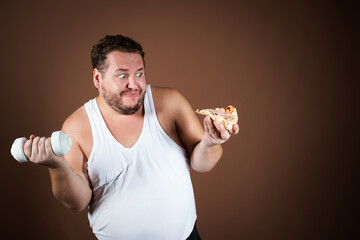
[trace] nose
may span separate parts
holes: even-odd
[[[128,89],[135,89],[136,87],[136,80],[134,76],[129,76],[127,86]]]

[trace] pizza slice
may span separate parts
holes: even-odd
[[[230,105],[229,106],[225,108],[205,109],[197,109],[195,112],[202,115],[208,115],[212,119],[218,123],[223,125],[227,130],[232,130],[234,123],[235,125],[238,121],[238,117],[237,113],[236,108]]]

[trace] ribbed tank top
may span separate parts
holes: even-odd
[[[99,240],[185,240],[192,230],[196,219],[195,203],[193,189],[190,177],[189,166],[185,150],[173,141],[162,128],[157,118],[153,101],[150,85],[147,85],[144,102],[145,112],[142,131],[136,143],[131,148],[126,148],[117,141],[108,129],[95,98],[84,104],[90,121],[93,139],[93,146],[88,161],[88,172],[93,190],[93,196],[89,206],[88,216],[91,228]]]

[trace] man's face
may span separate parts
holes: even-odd
[[[133,114],[138,111],[143,104],[146,87],[144,64],[141,55],[137,53],[128,53],[117,51],[112,51],[107,56],[105,69],[100,72],[97,70],[99,82],[97,87],[101,96],[102,96],[106,103],[116,111],[122,114],[128,115]],[[94,75],[96,75],[96,70],[94,70]]]

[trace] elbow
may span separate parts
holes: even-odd
[[[62,202],[65,206],[67,208],[71,211],[75,213],[79,213],[86,209],[88,205],[89,204],[81,203],[76,203]]]
[[[211,172],[217,164],[222,156],[223,150],[221,146],[222,145],[217,145],[213,148],[211,152],[208,152],[204,154],[201,152],[193,155],[190,159],[190,164],[192,169],[197,172],[204,173]]]
[[[211,168],[193,168],[193,170],[197,171],[195,172],[204,173],[208,173],[212,171],[213,167]]]
[[[59,201],[67,208],[73,212],[75,213],[79,213],[86,209],[87,208],[90,201],[91,200],[87,201],[86,199],[75,199],[67,197],[62,196],[54,193],[55,198]]]
[[[79,213],[83,211],[87,206],[88,205],[84,206],[68,206],[64,205],[71,210],[71,211],[75,213]]]
[[[217,160],[215,163],[200,164],[196,165],[198,164],[191,164],[191,168],[195,171],[201,173],[208,173],[212,171],[216,165],[217,164]]]

